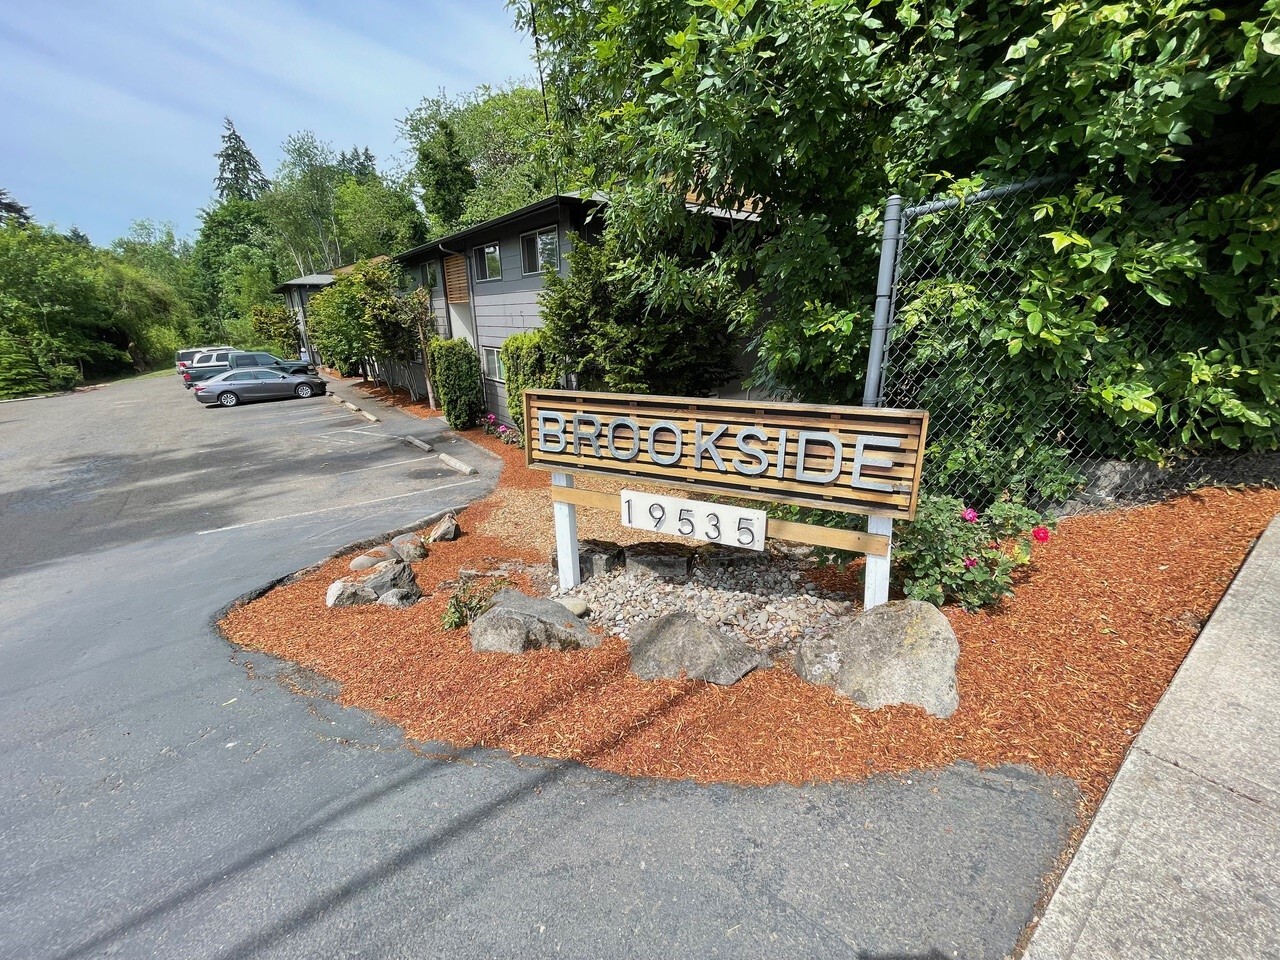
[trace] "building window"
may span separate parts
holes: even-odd
[[[555,271],[559,266],[559,254],[558,231],[556,227],[551,227],[521,235],[522,261],[523,275],[540,274],[548,270]]]
[[[499,242],[495,242],[473,248],[473,257],[476,282],[481,282],[501,279],[502,271]]]
[[[486,347],[482,351],[485,377],[493,381],[505,383],[505,369],[501,358],[499,349]]]

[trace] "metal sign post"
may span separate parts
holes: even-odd
[[[561,590],[567,590],[579,585],[581,581],[576,514],[576,508],[573,503],[562,500],[555,500],[553,507],[555,526],[557,566]],[[571,475],[561,472],[553,472],[551,477],[552,487],[572,489],[575,485]]]

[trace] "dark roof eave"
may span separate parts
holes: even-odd
[[[584,207],[601,205],[604,201],[599,195],[586,198],[575,195],[558,194],[543,199],[503,215],[488,220],[403,252],[393,255],[392,260],[401,263],[422,258],[434,252],[443,252],[443,248],[451,247],[470,236],[504,226],[510,223],[544,212],[551,211],[566,202]]]
[[[272,293],[283,294],[293,287],[303,287],[307,286],[320,287],[328,286],[334,282],[333,274],[313,274],[295,278],[281,283],[272,290]]]

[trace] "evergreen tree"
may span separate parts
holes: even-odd
[[[339,154],[337,165],[343,172],[360,181],[365,181],[377,175],[375,158],[367,146],[362,149],[353,145],[351,152],[343,151]]]
[[[75,244],[85,247],[92,247],[92,242],[86,233],[81,230],[77,226],[73,225],[66,235],[67,240]]]
[[[476,179],[470,164],[460,148],[453,124],[448,119],[440,119],[436,125],[436,136],[418,142],[417,177],[423,188],[422,201],[428,216],[431,231],[437,235],[458,222],[464,211],[468,194],[476,188]]]
[[[0,399],[16,397],[49,389],[50,385],[48,378],[43,372],[24,339],[10,332],[0,331]]]
[[[215,182],[215,189],[220,200],[234,199],[252,201],[257,199],[271,185],[262,170],[258,161],[243,139],[238,133],[229,117],[224,117],[225,132],[222,137],[222,148],[216,155],[219,164],[218,173]]]
[[[27,208],[12,197],[5,188],[0,188],[0,225],[13,224],[20,227],[24,227],[32,224],[32,218]]]

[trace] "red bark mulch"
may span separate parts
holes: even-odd
[[[960,638],[959,711],[944,721],[909,706],[864,711],[831,691],[802,682],[785,665],[753,673],[729,688],[693,681],[644,682],[629,674],[626,645],[613,637],[593,651],[510,655],[474,653],[465,629],[444,630],[440,624],[450,585],[405,611],[373,606],[329,610],[323,604],[327,584],[346,573],[347,558],[339,559],[230,613],[221,625],[232,642],[299,663],[341,683],[340,702],[372,710],[404,728],[411,738],[573,760],[621,774],[752,785],[855,779],[969,761],[984,767],[1013,762],[1075,779],[1089,804],[1098,802],[1121,760],[1237,570],[1252,543],[1280,508],[1280,491],[1213,489],[1154,506],[1065,520],[1050,543],[1037,548],[1035,562],[1011,599],[992,612],[945,611]],[[437,546],[414,569],[424,589],[455,580],[459,569],[483,569],[514,561],[543,562],[544,556],[515,537],[472,534]],[[526,522],[550,524],[542,493],[547,475],[523,467],[523,451],[480,436],[477,441],[506,460],[502,488],[528,489],[536,505]],[[464,530],[474,530],[493,505],[481,500],[460,517]]]

